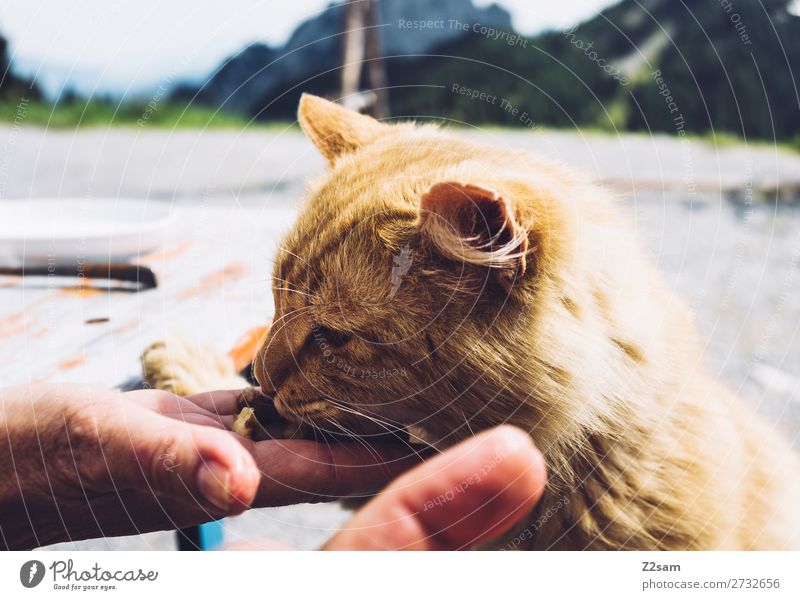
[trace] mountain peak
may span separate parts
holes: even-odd
[[[263,44],[252,45],[226,60],[213,75],[204,87],[199,97],[204,101],[231,111],[254,114],[265,108],[265,99],[279,95],[289,82],[303,81],[337,69],[340,65],[342,53],[341,46],[344,23],[344,3],[334,2],[317,14],[298,25],[285,44],[278,48],[271,48]],[[383,54],[388,56],[424,54],[439,45],[464,35],[464,30],[456,24],[478,25],[507,31],[512,29],[510,14],[495,3],[480,9],[470,0],[382,0],[379,4],[381,41]]]

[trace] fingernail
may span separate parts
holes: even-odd
[[[212,461],[208,461],[200,466],[197,476],[197,484],[200,491],[203,495],[205,499],[224,511],[228,511],[232,502],[233,498],[230,491],[230,472],[227,468],[216,462]]]

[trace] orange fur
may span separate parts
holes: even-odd
[[[528,430],[547,458],[549,473],[548,492],[534,515],[499,546],[533,548],[719,549],[800,548],[798,460],[783,442],[704,368],[691,320],[682,302],[671,293],[637,248],[631,230],[605,194],[576,175],[525,152],[464,141],[429,126],[385,125],[312,96],[302,97],[299,122],[332,166],[311,188],[306,205],[281,247],[275,269],[275,321],[253,364],[260,384],[275,393],[276,407],[288,418],[364,435],[390,428],[414,428],[441,447],[501,422]]]

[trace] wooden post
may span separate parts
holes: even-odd
[[[381,49],[378,0],[348,0],[344,8],[344,30],[340,96],[342,104],[354,110],[363,110],[378,118],[385,118],[388,114],[388,104],[387,81]],[[371,90],[367,92],[360,92],[361,73],[366,60],[367,80]]]
[[[364,29],[366,21],[366,12],[369,0],[347,0],[344,11],[344,31],[342,61],[340,98],[343,104],[348,105],[354,102],[359,91],[362,64],[365,56]]]
[[[375,99],[372,105],[371,115],[381,120],[389,116],[388,97],[388,84],[382,52],[380,37],[381,31],[379,20],[379,9],[378,0],[369,0],[369,8],[367,16],[366,43],[366,48],[368,83],[375,95]]]

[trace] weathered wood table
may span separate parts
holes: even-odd
[[[263,211],[257,208],[188,206],[184,204],[173,208],[174,216],[159,250],[136,257],[135,262],[153,269],[159,282],[155,289],[137,291],[103,280],[56,277],[0,276],[0,386],[45,382],[78,382],[133,387],[140,377],[139,355],[147,345],[173,333],[230,351],[251,331],[268,320],[273,310],[269,280],[274,252],[280,235],[291,221],[293,209]]]

